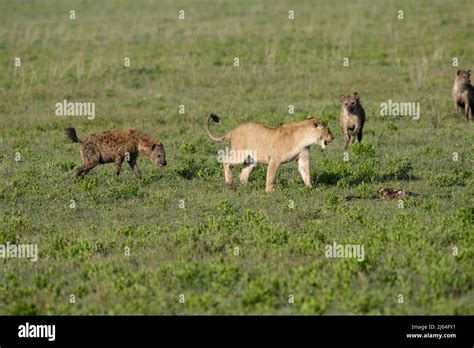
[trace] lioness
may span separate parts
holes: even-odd
[[[146,134],[140,131],[132,129],[106,131],[93,134],[82,141],[77,137],[76,132],[74,128],[66,128],[65,133],[72,141],[80,144],[80,149],[81,157],[84,163],[78,168],[76,173],[78,177],[82,177],[99,164],[115,162],[115,172],[118,177],[120,173],[123,161],[127,161],[137,178],[141,178],[141,174],[137,164],[137,159],[139,154],[143,154],[153,162],[161,166],[166,166],[166,156],[163,144]]]
[[[456,74],[452,91],[452,95],[455,107],[456,112],[462,111],[464,115],[467,122],[471,114],[471,118],[474,111],[474,88],[471,84],[471,69],[467,70],[458,70]]]
[[[324,149],[334,138],[329,128],[319,120],[311,118],[304,121],[285,124],[279,127],[274,127],[253,123],[241,124],[220,138],[211,134],[209,127],[210,122],[219,122],[219,117],[211,113],[204,127],[210,139],[215,142],[230,140],[233,155],[223,158],[225,179],[227,184],[233,184],[231,165],[244,164],[244,168],[239,177],[241,183],[246,183],[251,172],[258,162],[268,164],[265,191],[270,192],[274,191],[274,186],[277,170],[281,164],[296,160],[298,165],[298,170],[301,175],[306,186],[312,188],[309,166],[309,154],[311,145],[318,144]],[[246,156],[238,156],[239,152]]]

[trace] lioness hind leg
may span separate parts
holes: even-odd
[[[276,176],[277,171],[280,164],[279,162],[273,161],[270,160],[269,164],[268,164],[266,180],[266,187],[265,192],[270,192],[274,191],[274,187]]]
[[[240,183],[245,184],[248,182],[248,178],[256,164],[257,163],[254,163],[250,164],[245,164],[243,169],[239,177]]]
[[[233,182],[233,178],[231,168],[229,163],[224,163],[224,168],[225,180],[227,184],[232,184]]]

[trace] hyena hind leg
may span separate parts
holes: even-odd
[[[98,161],[94,161],[92,162],[88,162],[80,166],[77,170],[76,175],[81,178],[85,175],[92,169],[98,165]]]

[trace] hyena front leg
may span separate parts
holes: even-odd
[[[468,121],[469,119],[469,104],[467,103],[465,103],[464,112],[463,111],[465,118],[465,120]]]
[[[347,149],[349,145],[350,141],[350,138],[349,133],[347,128],[343,128],[343,133],[346,144],[345,145],[345,149]]]
[[[134,175],[139,179],[141,178],[141,173],[137,164],[137,158],[135,157],[131,157],[128,163],[133,171]]]
[[[355,141],[357,135],[357,131],[355,128],[351,133],[349,143],[349,145],[352,145]]]
[[[360,143],[362,139],[362,129],[358,128],[357,127],[354,131],[355,137],[354,135],[354,139],[356,136],[359,143]]]
[[[310,176],[309,155],[309,151],[305,151],[299,155],[299,157],[297,161],[298,165],[298,170],[302,178],[305,185],[310,188],[312,187]]]
[[[462,111],[461,107],[460,106],[456,100],[454,103],[455,114],[457,118],[458,116],[459,118],[459,113],[463,112]]]
[[[115,159],[115,173],[118,177],[120,175],[121,167],[124,160],[124,157],[120,155],[118,155]]]
[[[270,160],[268,166],[267,170],[266,183],[266,187],[265,192],[270,192],[274,191],[274,187],[277,171],[280,164],[280,163],[274,160]]]

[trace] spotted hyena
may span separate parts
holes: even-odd
[[[80,150],[83,163],[77,170],[77,176],[82,177],[99,164],[109,163],[114,162],[116,176],[120,174],[121,167],[123,162],[127,161],[132,169],[136,177],[140,178],[141,174],[137,164],[137,159],[140,154],[144,155],[152,161],[160,166],[166,166],[166,156],[163,144],[146,134],[140,131],[132,129],[120,130],[111,130],[92,134],[83,141],[78,138],[74,128],[66,128],[65,132],[72,141],[80,144]]]
[[[456,112],[460,111],[464,114],[466,121],[473,117],[474,109],[474,88],[471,84],[471,74],[472,72],[470,68],[469,70],[459,70],[457,71],[452,91],[452,95]]]
[[[346,143],[345,148],[354,143],[356,136],[359,142],[362,140],[362,133],[365,122],[365,112],[360,102],[359,96],[357,92],[352,93],[354,94],[342,95],[339,99],[341,104],[340,119],[340,127],[343,133]]]

